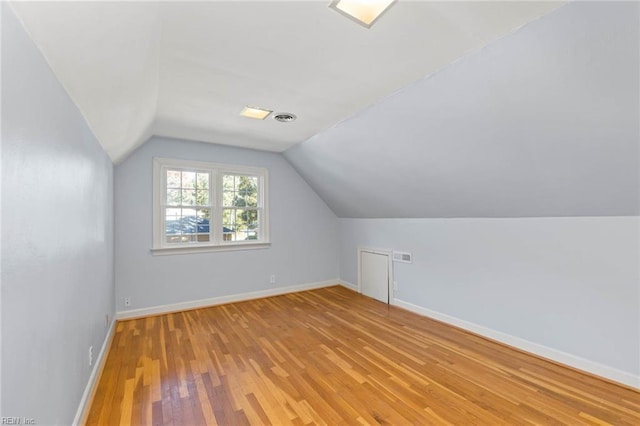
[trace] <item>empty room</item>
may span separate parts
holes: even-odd
[[[622,425],[640,425],[640,1],[428,1],[389,0],[229,1],[1,1],[0,424],[45,425]]]

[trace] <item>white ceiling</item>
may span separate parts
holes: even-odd
[[[637,216],[640,212],[640,22],[640,2],[579,1],[570,3],[520,30],[460,59],[432,76],[419,80],[334,127],[287,150],[284,155],[339,217],[417,218],[446,217]]]
[[[369,30],[355,24],[329,8],[329,0],[321,1],[277,2],[273,1],[157,2],[11,2],[15,11],[112,159],[118,163],[153,134],[273,151],[282,151],[334,125],[373,103],[556,8],[564,2],[499,1],[495,2],[421,2],[400,0]],[[260,121],[238,116],[245,104],[294,113],[299,119],[292,123],[279,123],[271,119]]]

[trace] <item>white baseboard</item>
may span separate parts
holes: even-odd
[[[75,426],[81,425],[89,407],[94,390],[98,383],[99,378],[107,357],[107,353],[109,349],[110,343],[115,332],[116,321],[114,319],[111,323],[97,358],[81,399],[74,419],[72,424]]]
[[[640,390],[640,377],[629,373],[552,348],[542,345],[498,331],[464,320],[404,301],[394,298],[393,304],[404,309],[454,326],[539,356],[613,381],[635,388]]]
[[[357,285],[346,281],[340,280],[338,280],[338,284],[339,284],[349,289],[357,292],[358,291],[358,287]]]
[[[170,313],[199,308],[243,301],[309,290],[337,285],[341,282],[337,279],[304,284],[263,290],[197,300],[157,306],[139,309],[115,312],[118,320],[130,319],[154,315]]]

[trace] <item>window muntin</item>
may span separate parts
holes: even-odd
[[[215,248],[237,246],[261,245],[268,244],[267,177],[267,169],[261,168],[154,158],[154,250],[190,248]]]

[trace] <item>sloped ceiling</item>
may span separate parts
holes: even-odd
[[[572,2],[546,16],[425,78],[332,128],[286,151],[285,156],[340,217],[481,217],[638,215],[640,202],[639,127],[639,29],[640,4],[636,2]]]
[[[329,0],[316,1],[110,2],[11,2],[12,6],[113,161],[119,162],[152,134],[267,150],[282,151],[332,126],[370,104],[558,7],[562,2],[421,2],[400,0],[368,31],[327,8]],[[298,114],[297,122],[283,124],[272,120],[254,121],[237,115],[246,104]],[[385,150],[396,145],[390,140]]]

